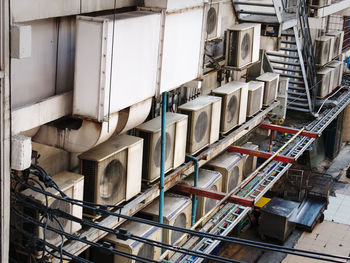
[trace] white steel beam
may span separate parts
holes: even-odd
[[[342,11],[348,8],[350,8],[350,1],[348,0],[345,0],[338,2],[322,8],[316,9],[315,16],[316,17],[325,17]]]

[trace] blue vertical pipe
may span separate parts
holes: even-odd
[[[159,209],[159,223],[163,224],[163,219],[164,199],[164,187],[165,167],[165,162],[166,142],[166,119],[167,99],[167,92],[163,92],[162,95],[161,119],[161,153],[160,174],[160,182]],[[163,234],[163,229],[161,229],[161,239]]]
[[[194,157],[190,155],[186,154],[186,157],[192,161],[193,161],[194,165],[194,187],[197,187],[198,183],[199,168],[199,164],[197,159]],[[196,221],[195,222],[197,207],[197,199],[196,195],[193,195],[192,200],[192,209],[191,226],[193,226],[194,225]]]

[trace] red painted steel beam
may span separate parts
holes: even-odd
[[[259,128],[261,128],[276,131],[291,134],[296,134],[300,131],[297,129],[292,128],[288,127],[275,125],[272,124],[262,123],[259,126]],[[316,138],[320,135],[318,133],[307,131],[303,131],[300,135],[311,138]]]
[[[220,200],[224,198],[226,195],[225,193],[214,191],[192,186],[187,184],[180,183],[171,188],[177,191],[182,193],[193,194],[199,196],[206,197],[212,199]],[[253,207],[254,205],[254,200],[250,198],[246,198],[234,195],[231,195],[227,200],[227,202],[234,203],[245,206],[249,207]]]
[[[274,154],[272,153],[267,152],[263,151],[253,150],[252,149],[235,146],[230,146],[229,148],[228,146],[228,151],[233,152],[241,153],[242,154],[246,154],[259,157],[261,158],[268,159]],[[279,155],[278,155],[274,157],[273,160],[285,163],[293,163],[295,162],[295,158]]]

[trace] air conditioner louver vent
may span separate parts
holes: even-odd
[[[120,161],[116,159],[111,161],[106,167],[102,176],[101,177],[99,185],[100,189],[100,196],[104,203],[108,203],[112,202],[117,199],[118,194],[125,193],[125,188],[126,170],[124,165]]]
[[[68,202],[56,199],[49,207],[52,209],[58,209],[66,213],[71,214],[72,210],[72,205]],[[56,220],[52,219],[48,219],[48,226],[60,230],[62,225],[63,229],[67,229],[69,222],[67,219],[59,217],[58,220],[61,223],[59,224]],[[60,237],[60,235],[52,231],[46,230],[46,235],[47,241],[51,242],[55,240]]]
[[[241,54],[241,58],[242,60],[246,60],[249,55],[251,51],[251,36],[247,33],[245,33],[241,44],[241,48],[240,52]]]
[[[201,112],[199,115],[195,125],[195,139],[197,143],[201,142],[206,134],[207,132],[209,121],[207,112]]]
[[[216,199],[206,198],[205,203],[205,207],[204,211],[206,215],[212,208],[214,208],[218,201]],[[216,185],[214,185],[209,189],[212,191],[218,191],[218,189]]]
[[[215,8],[214,7],[210,7],[207,14],[207,34],[209,35],[213,33],[216,29],[217,25],[217,12]]]
[[[184,213],[180,213],[182,214],[178,215],[174,222],[173,226],[182,228],[186,228],[187,224],[186,223],[186,215]],[[172,229],[171,238],[171,244],[174,244],[183,234],[184,233],[177,231],[173,231]]]
[[[156,167],[160,167],[161,157],[161,137],[159,137],[155,147],[155,150],[153,156],[154,163]],[[165,161],[167,161],[170,155],[171,148],[172,142],[171,135],[170,137],[169,133],[166,133],[166,146]]]
[[[154,255],[154,246],[153,246],[149,244],[143,244],[138,253],[137,254],[138,257],[142,257],[148,259],[153,259]],[[141,263],[141,261],[135,261],[135,263]]]
[[[227,107],[228,117],[226,121],[229,123],[231,123],[234,119],[235,117],[237,120],[237,114],[239,111],[239,98],[238,100],[237,96],[233,95],[230,99],[228,104]]]

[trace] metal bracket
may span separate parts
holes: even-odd
[[[259,125],[259,128],[272,130],[275,131],[291,134],[296,134],[300,131],[297,129],[292,128],[288,127],[275,125],[271,124],[263,123]],[[319,137],[319,134],[315,132],[305,131],[304,131],[299,135],[311,138],[315,138]]]

